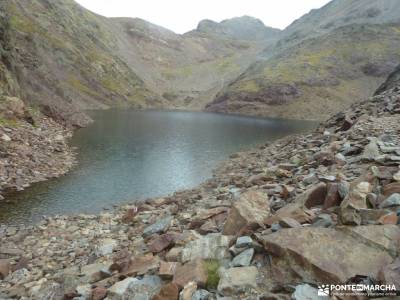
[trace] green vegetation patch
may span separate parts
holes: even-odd
[[[97,92],[84,84],[77,78],[73,76],[70,76],[68,79],[68,83],[76,90],[97,98],[101,97]]]
[[[218,284],[220,280],[219,272],[218,272],[220,265],[220,264],[218,260],[211,259],[213,260],[207,260],[204,262],[208,275],[208,277],[206,285],[207,289],[217,289]]]

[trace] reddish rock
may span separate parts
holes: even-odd
[[[11,268],[10,261],[7,259],[0,259],[0,279],[3,279],[9,275]]]
[[[149,250],[154,253],[157,253],[162,251],[169,247],[173,246],[174,242],[174,235],[172,234],[167,234],[169,233],[156,237],[149,245]]]
[[[348,116],[346,116],[343,121],[342,125],[338,131],[346,131],[350,129],[354,124],[354,121]]]
[[[398,218],[396,213],[392,213],[383,216],[379,218],[378,223],[381,224],[385,225],[390,224],[396,225],[398,220]]]
[[[284,217],[279,220],[279,225],[280,225],[284,228],[295,228],[302,227],[302,226],[299,222],[292,218],[286,217]]]
[[[167,261],[174,262],[180,261],[179,260],[182,250],[182,248],[180,247],[176,247],[174,248],[173,248],[167,253],[165,257]]]
[[[22,257],[14,267],[13,265],[12,271],[14,272],[21,269],[29,267],[28,266],[29,260],[27,258],[23,257]]]
[[[390,196],[395,193],[399,193],[400,195],[400,182],[396,182],[388,184],[383,187],[383,194],[385,197],[386,198]]]
[[[251,190],[244,193],[240,196],[240,199],[233,204],[223,228],[223,235],[234,235],[244,228],[249,226],[252,224],[263,227],[266,220],[270,214],[270,209],[269,204],[268,197],[265,193],[260,191]]]
[[[92,290],[91,300],[101,300],[105,298],[106,298],[107,294],[107,289],[103,287],[99,286]]]
[[[121,220],[124,223],[128,224],[133,222],[135,217],[136,216],[138,212],[138,208],[136,207],[132,207],[134,208],[129,208],[122,217]]]
[[[168,284],[163,286],[158,294],[151,299],[153,300],[178,300],[179,296],[179,288],[177,284],[171,282],[171,283]]]
[[[150,254],[148,254],[143,256],[135,258],[132,260],[126,270],[122,273],[121,274],[128,277],[133,276],[141,275],[145,274],[151,270],[155,270],[158,269],[159,265],[159,258]]]
[[[258,239],[272,256],[273,267],[287,268],[287,272],[300,277],[302,281],[319,282],[342,283],[348,279],[360,274],[367,274],[376,278],[378,271],[384,266],[393,262],[392,255],[397,251],[400,240],[400,228],[394,225],[371,225],[369,226],[362,226],[338,228],[305,227],[301,228],[283,229],[275,233],[266,235]]]
[[[204,210],[197,213],[195,217],[195,220],[205,220],[222,213],[226,213],[228,210],[228,208],[227,207],[216,207],[208,210]]]
[[[167,262],[161,261],[159,270],[158,275],[163,278],[168,279],[172,278],[173,277],[178,266],[180,266],[180,263],[176,262]]]
[[[282,188],[282,190],[280,194],[283,199],[288,199],[293,193],[295,189],[294,187],[286,185],[283,185]]]
[[[339,184],[337,183],[328,183],[327,186],[327,192],[323,205],[323,209],[327,209],[333,207],[339,206],[342,200],[339,193]]]
[[[132,260],[132,256],[131,252],[127,249],[123,249],[115,253],[113,257],[113,264],[109,267],[110,271],[114,271],[123,272],[127,270]]]
[[[199,287],[204,287],[206,283],[208,278],[208,274],[205,266],[203,260],[198,259],[185,264],[185,265],[177,267],[173,278],[173,282],[182,288],[188,283],[192,281],[196,283]]]
[[[301,203],[294,203],[287,205],[276,211],[276,213],[268,218],[267,219],[265,223],[266,224],[270,226],[274,223],[276,223],[283,218],[287,217],[295,220],[301,224],[311,222],[315,217],[314,213],[301,205]]]
[[[318,206],[323,205],[326,197],[327,195],[327,186],[325,183],[321,182],[315,186],[305,192],[302,197],[304,202],[305,207],[310,208]]]
[[[203,235],[208,234],[206,233],[218,232],[218,228],[214,221],[213,220],[209,220],[201,226],[198,230],[199,233]]]
[[[68,292],[64,294],[63,300],[73,300],[75,298],[80,296],[77,292],[73,291],[74,292]]]

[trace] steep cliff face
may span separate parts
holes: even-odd
[[[394,68],[400,60],[400,2],[389,0],[378,1],[336,0],[318,10],[313,11],[296,21],[281,33],[279,41],[275,45],[264,50],[262,57],[217,95],[213,102],[207,105],[207,110],[294,118],[324,119],[334,112],[341,110],[350,104],[371,94]]]

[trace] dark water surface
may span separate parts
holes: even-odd
[[[0,223],[27,223],[40,220],[42,215],[66,214],[83,212],[94,213],[112,205],[138,199],[169,194],[179,189],[193,187],[210,177],[216,165],[233,153],[289,134],[306,131],[314,127],[315,123],[308,122],[253,118],[207,113],[151,111],[132,111],[110,110],[92,112],[95,122],[88,127],[77,131],[70,143],[78,149],[78,165],[68,174],[59,178],[36,184],[24,191],[8,197],[11,203],[0,203]]]

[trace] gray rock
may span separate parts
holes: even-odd
[[[318,177],[314,174],[313,173],[307,176],[303,179],[303,183],[306,185],[317,184],[319,181]]]
[[[376,138],[371,138],[371,140],[369,144],[365,147],[363,152],[362,155],[362,159],[365,160],[375,160],[379,155],[380,157],[380,152],[379,147],[378,147]]]
[[[221,277],[218,286],[218,290],[221,295],[225,296],[229,296],[233,295],[238,292],[245,291],[253,288],[257,288],[257,283],[258,269],[253,266],[248,267],[241,267],[226,269],[220,269],[220,275]]]
[[[146,275],[140,280],[130,284],[128,288],[128,294],[134,295],[133,296],[132,300],[150,300],[154,295],[158,293],[162,286],[162,281],[160,277],[151,275]]]
[[[335,155],[335,159],[342,162],[346,162],[346,158],[342,153],[338,153]]]
[[[333,222],[331,216],[328,214],[320,214],[313,223],[312,226],[315,227],[325,227],[325,228],[329,227],[333,225]]]
[[[83,276],[83,281],[92,283],[111,276],[112,275],[109,271],[109,266],[110,268],[111,263],[105,264],[100,263],[96,263],[94,264],[86,265],[81,268],[81,273]]]
[[[254,250],[255,249],[251,248],[244,251],[238,255],[232,260],[231,265],[233,267],[245,267],[250,265],[253,257],[254,255]]]
[[[104,256],[110,254],[111,254],[118,244],[116,240],[107,238],[109,239],[107,239],[101,240],[99,244],[96,248],[96,255],[100,256]]]
[[[193,260],[197,258],[208,259],[221,259],[230,257],[228,250],[230,238],[229,236],[222,235],[218,233],[211,233],[207,235],[186,244],[185,248],[182,251],[181,256],[182,262],[185,262]]]
[[[252,238],[248,236],[240,236],[236,241],[235,247],[236,246],[238,248],[244,248],[251,247],[251,246],[253,242]]]
[[[400,206],[400,194],[398,193],[394,193],[383,201],[379,206],[381,208],[385,208],[397,206]]]
[[[89,299],[91,294],[91,291],[92,289],[90,284],[83,284],[85,285],[80,285],[76,288],[76,292],[85,299]]]
[[[143,237],[147,237],[153,234],[158,233],[164,233],[171,225],[173,218],[172,216],[168,216],[151,225],[145,228],[143,232]]]
[[[297,300],[312,300],[327,299],[326,297],[318,296],[318,290],[315,288],[307,284],[304,284],[296,286],[295,292],[292,295],[292,299]]]
[[[202,289],[198,289],[200,290],[196,290],[194,294],[192,296],[191,300],[209,300],[211,295],[211,293],[206,290]]]
[[[129,277],[121,281],[114,284],[108,291],[107,297],[111,300],[150,300],[160,290],[162,285],[162,281],[160,277],[156,276],[152,276],[146,275],[141,279]]]
[[[128,277],[123,280],[116,283],[108,289],[108,297],[112,300],[122,300],[127,295],[128,289],[130,285],[135,283],[135,282],[139,281],[138,279],[130,277]]]
[[[342,199],[345,199],[349,192],[350,186],[350,184],[348,182],[344,181],[340,181],[338,186],[338,190],[339,194]]]
[[[272,232],[276,232],[280,230],[281,229],[282,229],[281,225],[277,223],[273,223],[271,226],[271,228]]]

